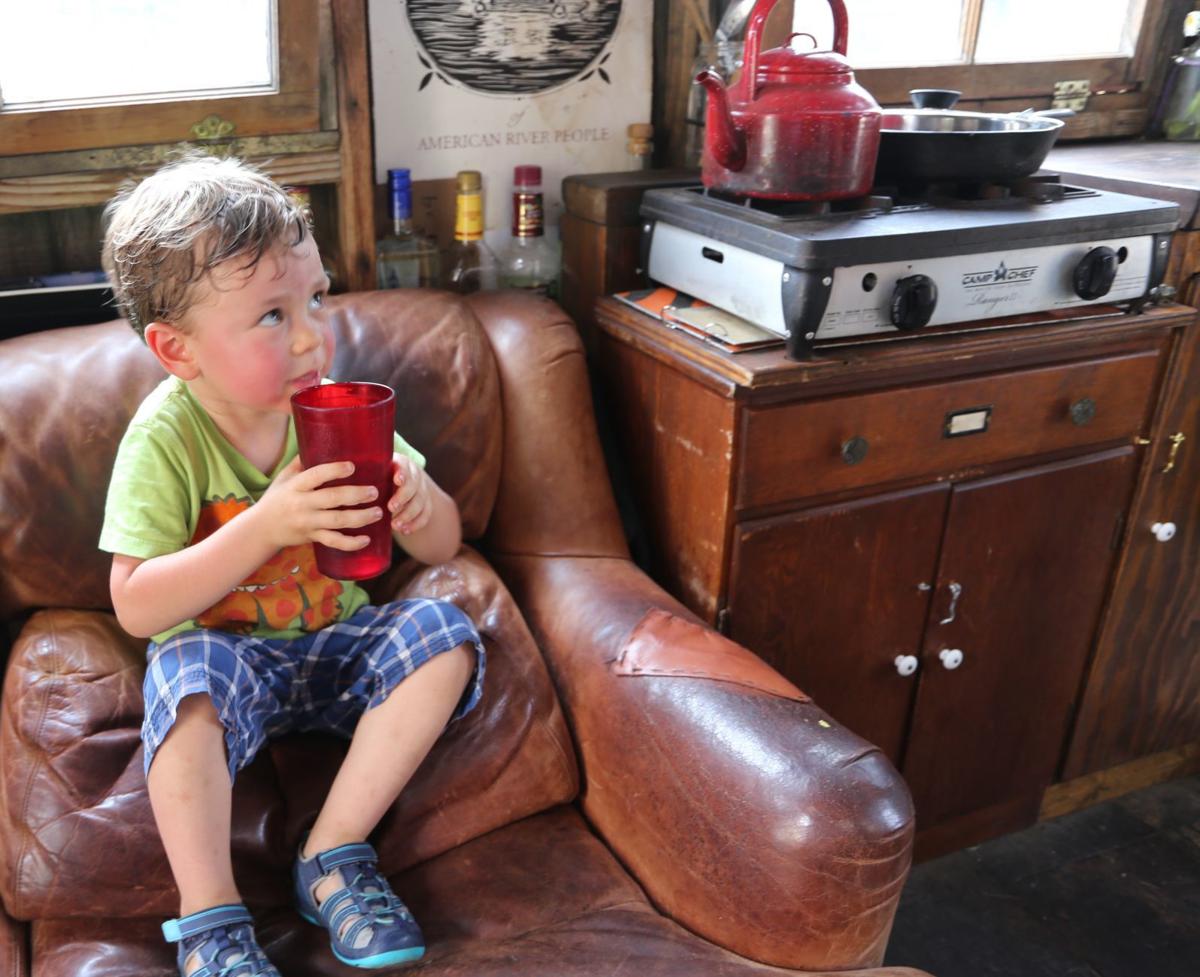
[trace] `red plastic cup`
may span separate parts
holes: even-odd
[[[314,544],[317,567],[324,575],[337,579],[361,580],[376,576],[388,569],[392,555],[392,538],[386,505],[392,494],[392,465],[395,397],[392,389],[385,385],[365,382],[343,382],[318,385],[296,392],[291,399],[300,457],[304,468],[332,462],[352,461],[356,468],[350,477],[326,482],[325,486],[354,485],[374,485],[379,492],[376,501],[346,508],[382,507],[385,513],[381,519],[364,527],[339,530],[349,536],[369,535],[370,543],[358,551],[344,551],[321,544]]]

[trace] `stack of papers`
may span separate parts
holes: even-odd
[[[677,290],[666,287],[616,292],[613,297],[642,312],[658,319],[669,327],[688,333],[728,351],[736,353],[783,345],[782,338],[743,319]]]

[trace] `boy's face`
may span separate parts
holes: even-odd
[[[298,390],[320,382],[332,362],[335,341],[323,306],[329,283],[311,234],[295,247],[282,245],[264,254],[254,269],[244,271],[245,258],[235,257],[215,268],[210,277],[199,283],[197,301],[181,318],[180,325],[196,376],[187,377],[195,395],[210,409],[259,413],[290,413],[290,396]]]

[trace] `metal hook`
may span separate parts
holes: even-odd
[[[951,623],[955,620],[957,604],[963,591],[962,584],[952,581],[947,585],[951,595],[951,600],[947,616],[938,623],[944,625]]]

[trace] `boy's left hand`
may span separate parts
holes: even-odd
[[[388,504],[392,530],[407,536],[419,531],[429,523],[433,511],[430,478],[408,455],[393,454],[393,481],[397,488]]]

